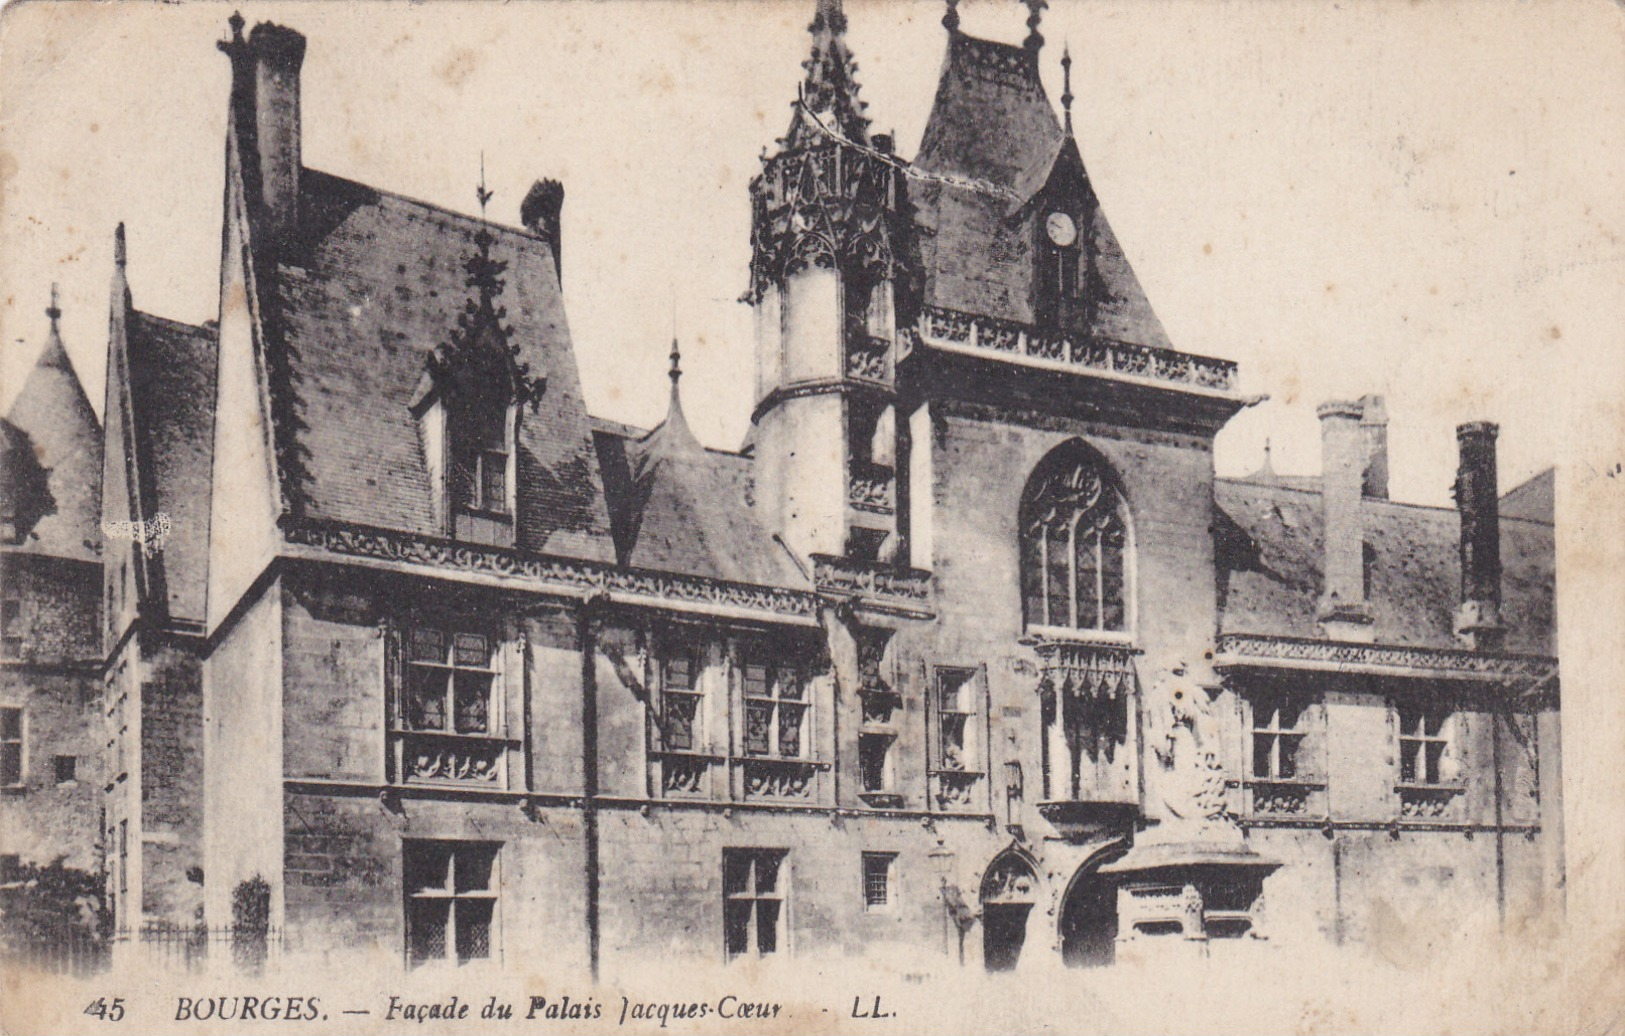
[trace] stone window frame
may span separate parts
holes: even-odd
[[[938,811],[963,812],[992,807],[983,799],[982,787],[986,778],[991,744],[989,686],[985,665],[932,665],[925,711],[927,751],[930,762],[928,775],[931,792],[928,807]],[[956,709],[944,710],[944,689],[953,682]],[[950,745],[957,743],[957,750],[951,759],[949,753]],[[950,722],[955,727],[950,739]]]
[[[709,642],[702,636],[684,637],[672,634],[664,638],[657,666],[660,706],[654,727],[659,750],[665,752],[700,753],[710,748],[708,717],[709,697],[707,692]],[[688,745],[678,744],[672,735],[672,706],[680,704],[691,708],[688,718]],[[673,665],[679,661],[686,662],[689,670],[686,684],[673,683]]]
[[[399,787],[462,787],[471,789],[508,790],[519,777],[514,771],[516,753],[530,749],[509,725],[523,718],[523,708],[510,700],[523,680],[524,654],[515,650],[521,639],[501,619],[478,607],[414,611],[384,621],[388,637],[386,674],[387,704],[387,773],[389,783]],[[414,724],[411,714],[413,668],[440,670],[446,674],[443,724],[438,727]],[[485,695],[485,730],[457,730],[456,674],[466,672],[489,677]],[[483,637],[489,646],[489,660],[486,666],[456,664],[457,636]],[[432,630],[444,637],[445,664],[412,657],[415,633]]]
[[[858,750],[860,778],[860,793],[870,795],[890,795],[896,791],[898,784],[896,772],[896,756],[897,734],[890,732],[865,730],[858,733]],[[879,761],[876,769],[866,746],[872,751],[878,746]]]
[[[898,853],[890,851],[863,851],[861,855],[861,873],[863,909],[867,913],[895,913],[897,905],[896,884],[895,878]]]
[[[1247,771],[1250,780],[1290,782],[1317,781],[1324,777],[1322,762],[1312,756],[1317,737],[1325,738],[1325,709],[1316,709],[1322,702],[1318,695],[1290,688],[1268,688],[1245,695],[1247,736]],[[1288,738],[1294,741],[1290,771],[1283,763],[1282,749]],[[1289,707],[1297,709],[1296,722],[1288,727],[1281,715]],[[1264,761],[1264,772],[1260,772],[1260,739],[1266,739],[1270,746]],[[1269,717],[1261,726],[1260,713],[1267,713]]]
[[[27,774],[28,721],[27,710],[23,705],[0,705],[0,790],[19,791],[26,788]],[[12,769],[15,773],[14,779],[6,779],[11,776]]]
[[[806,666],[794,661],[784,661],[772,644],[750,639],[741,641],[736,663],[740,690],[740,753],[743,758],[802,762],[815,761],[819,755],[813,742],[817,733],[813,698],[814,686]],[[767,719],[765,747],[758,749],[752,744],[751,723],[753,710],[759,715],[765,712]],[[784,750],[786,709],[797,716],[795,750],[788,752]],[[766,693],[752,693],[752,668],[764,669],[760,685]],[[797,692],[793,697],[785,694],[786,686],[794,687]]]
[[[1459,731],[1462,712],[1456,703],[1449,701],[1425,701],[1410,698],[1393,700],[1393,712],[1398,749],[1395,760],[1397,785],[1401,787],[1435,787],[1452,788],[1461,787]]]
[[[1127,643],[1132,641],[1135,621],[1135,541],[1127,500],[1109,463],[1080,439],[1059,445],[1034,466],[1021,493],[1017,519],[1018,583],[1024,627],[1029,633]],[[1065,614],[1057,614],[1052,599],[1051,539],[1064,526],[1065,538],[1064,580],[1066,591]],[[1081,607],[1084,575],[1078,568],[1080,527],[1093,546],[1092,618],[1086,623]],[[1108,585],[1108,567],[1115,569],[1115,589]]]
[[[15,571],[6,571],[0,582],[0,660],[14,661],[22,659],[24,643],[21,633],[22,617],[22,596],[16,589]],[[13,569],[13,565],[6,565],[6,569]]]
[[[474,962],[501,961],[501,842],[484,840],[405,839],[401,840],[404,954],[407,969],[440,966],[463,966]],[[432,856],[444,854],[445,875],[439,884],[413,885],[414,854],[436,870]],[[426,921],[439,930],[440,953],[435,956],[419,956],[416,927]],[[461,942],[465,923],[473,930],[484,927],[485,954],[463,954]],[[484,884],[461,886],[467,873]],[[436,919],[432,912],[443,908],[444,916]],[[478,917],[483,909],[487,916]]]
[[[724,960],[728,962],[743,958],[758,958],[789,953],[791,874],[789,851],[785,849],[742,847],[722,849]]]

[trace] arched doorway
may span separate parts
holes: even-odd
[[[1062,905],[1060,924],[1061,949],[1063,961],[1068,967],[1098,967],[1113,964],[1118,928],[1116,884],[1098,874],[1101,859],[1084,864],[1069,886]]]
[[[989,972],[1011,971],[1016,967],[1024,946],[1028,918],[1036,899],[1038,881],[1032,865],[1015,851],[1007,851],[995,859],[988,869],[981,885],[984,965]]]

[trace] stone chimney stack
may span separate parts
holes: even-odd
[[[1488,422],[1472,422],[1458,426],[1459,464],[1454,493],[1460,516],[1461,601],[1455,624],[1456,633],[1475,648],[1497,648],[1503,631],[1500,616],[1502,568],[1500,554],[1499,499],[1496,447],[1498,425]]]
[[[1369,643],[1373,634],[1365,593],[1364,541],[1362,504],[1367,448],[1362,425],[1363,405],[1356,402],[1327,402],[1317,409],[1322,431],[1322,498],[1324,513],[1324,556],[1322,593],[1316,615],[1328,638]]]
[[[1378,395],[1365,395],[1360,401],[1363,411],[1361,430],[1365,447],[1365,456],[1363,478],[1363,493],[1366,497],[1385,500],[1389,498],[1388,437],[1388,417],[1383,396]]]
[[[522,224],[533,233],[548,243],[554,259],[556,276],[562,286],[561,251],[561,215],[564,198],[564,187],[559,181],[549,179],[536,181],[530,189],[522,203],[520,215]]]
[[[278,248],[287,243],[298,226],[300,177],[302,172],[300,75],[306,47],[305,37],[292,29],[270,23],[257,24],[245,41],[241,31],[244,21],[237,13],[230,21],[233,38],[219,45],[233,63],[232,116],[244,169],[245,189],[258,217],[256,230],[261,234],[260,244]]]

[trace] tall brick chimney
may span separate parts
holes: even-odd
[[[1377,395],[1365,395],[1360,401],[1363,411],[1360,427],[1365,446],[1363,480],[1363,494],[1367,497],[1386,500],[1389,496],[1388,439],[1388,417],[1383,396]]]
[[[1498,425],[1488,422],[1474,422],[1458,425],[1459,464],[1454,493],[1460,516],[1461,599],[1455,622],[1455,632],[1476,649],[1498,647],[1503,631],[1500,616],[1502,568],[1500,554],[1499,504],[1496,447]]]
[[[285,244],[297,226],[302,163],[300,76],[306,45],[305,37],[292,29],[270,23],[259,23],[245,40],[242,33],[243,19],[239,13],[231,17],[232,39],[218,44],[232,61],[233,75],[231,103],[232,121],[242,159],[245,184],[263,246],[279,247]]]
[[[1362,505],[1364,476],[1366,465],[1366,441],[1362,428],[1363,406],[1356,402],[1327,402],[1317,409],[1322,431],[1322,499],[1324,514],[1324,555],[1322,592],[1316,616],[1328,638],[1369,643],[1373,635],[1365,594],[1364,545]]]
[[[528,192],[521,205],[520,215],[522,224],[533,233],[547,242],[554,258],[556,275],[562,285],[561,254],[561,215],[565,189],[559,181],[549,179],[536,181]]]

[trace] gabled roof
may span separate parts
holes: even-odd
[[[1089,258],[1092,303],[1089,330],[1099,337],[1160,348],[1172,346],[1100,205],[1073,136],[1057,118],[1039,77],[1038,50],[974,38],[954,31],[919,154],[910,171],[910,188],[920,224],[927,230],[921,245],[928,304],[1025,323],[1032,322],[1036,227],[1050,201],[1063,201],[1083,216],[1079,231]]]
[[[1323,508],[1319,491],[1220,478],[1215,483],[1215,544],[1221,632],[1314,638],[1322,636],[1315,620],[1324,562]],[[1366,498],[1362,501],[1370,576],[1368,599],[1377,644],[1459,649],[1453,628],[1460,587],[1459,539],[1461,522],[1458,511]],[[1505,650],[1550,655],[1555,653],[1554,529],[1548,524],[1503,516],[1501,523],[1503,619],[1507,624]]]
[[[604,560],[614,556],[599,474],[551,252],[543,239],[308,169],[302,175],[299,240],[280,255],[267,312],[271,347],[280,350],[282,372],[271,383],[292,449],[281,465],[287,496],[303,514],[435,536],[444,534],[438,522],[419,427],[411,408],[433,350],[449,339],[470,294],[464,266],[482,226],[493,235],[492,257],[507,264],[502,299],[518,361],[547,384],[541,399],[525,408],[520,425],[516,545],[531,550]]]
[[[15,430],[26,435],[36,463],[45,473],[50,505],[13,549],[87,561],[100,561],[100,544],[102,443],[100,426],[58,333],[56,307],[50,308],[51,327],[44,347],[6,418]],[[24,467],[13,467],[14,476],[27,474]],[[14,487],[0,484],[0,492],[10,493]]]
[[[131,310],[125,322],[136,454],[134,468],[139,478],[143,512],[151,522],[164,515],[169,527],[161,547],[146,561],[152,592],[164,595],[162,603],[171,617],[202,621],[204,617],[211,497],[217,332],[212,326],[195,326]]]
[[[751,459],[740,454],[708,449],[700,444],[689,429],[675,393],[667,419],[651,433],[609,422],[595,422],[595,432],[621,563],[634,567],[762,585],[810,589],[810,584],[758,520],[752,508],[753,470]]]

